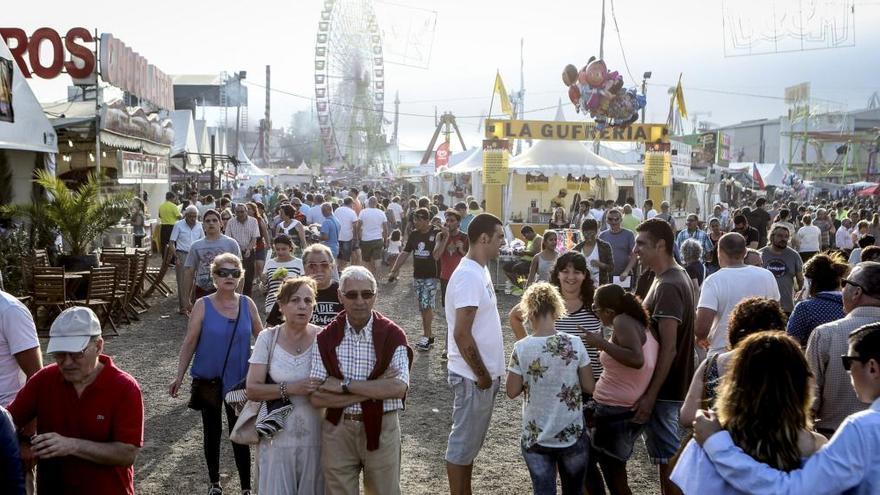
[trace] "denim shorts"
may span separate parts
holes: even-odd
[[[339,251],[337,257],[339,260],[346,261],[350,261],[352,252],[352,241],[339,241]]]
[[[453,423],[448,439],[448,443],[445,459],[448,463],[465,466],[471,465],[482,447],[490,424],[496,396],[500,387],[500,378],[494,379],[491,387],[485,390],[479,389],[474,381],[450,371],[448,375],[448,382],[453,392]]]
[[[522,447],[522,453],[532,481],[534,495],[557,495],[557,473],[560,480],[563,494],[575,493],[582,494],[589,456],[588,437],[584,431],[575,443],[568,447],[556,448],[545,447],[537,444],[527,449]]]
[[[643,431],[644,425],[632,422],[634,413],[627,407],[604,405],[593,401],[594,412],[591,445],[600,458],[606,456],[621,462],[626,462],[632,454],[635,442]]]
[[[667,464],[679,450],[682,436],[679,421],[680,409],[684,401],[657,400],[645,430],[645,443],[648,454],[653,464]]]
[[[440,285],[439,279],[434,278],[424,279],[415,278],[414,281],[414,286],[417,296],[420,310],[422,311],[435,309],[436,296]]]

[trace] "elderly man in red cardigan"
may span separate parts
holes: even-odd
[[[409,369],[414,357],[404,332],[399,326],[373,309],[377,293],[377,281],[365,267],[349,266],[340,274],[339,297],[344,309],[317,337],[318,352],[312,363],[310,377],[324,382],[311,396],[311,403],[316,407],[327,408],[322,434],[322,463],[327,494],[359,494],[359,475],[363,469],[365,494],[399,495],[401,444],[398,411],[404,409],[404,401],[409,384]]]

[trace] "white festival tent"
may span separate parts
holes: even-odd
[[[739,162],[729,163],[730,171],[743,172],[750,176],[755,165],[765,186],[784,187],[788,187],[784,180],[790,175],[790,171],[787,166],[783,164],[773,163]]]

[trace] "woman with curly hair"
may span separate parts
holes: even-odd
[[[822,436],[812,431],[811,409],[814,384],[812,375],[805,357],[797,341],[782,332],[762,332],[748,336],[738,345],[728,371],[723,375],[715,408],[720,423],[730,434],[734,443],[752,458],[779,470],[790,471],[800,468],[803,459],[815,453],[827,440]],[[696,442],[692,439],[683,452],[670,478],[686,493],[739,493],[722,478]]]
[[[804,266],[804,276],[808,280],[809,298],[798,303],[795,307],[789,319],[786,332],[801,343],[802,348],[806,347],[808,339],[813,330],[818,326],[844,317],[841,284],[842,280],[849,271],[849,265],[839,253],[828,253],[817,254],[808,260]]]
[[[532,334],[515,343],[508,368],[506,391],[511,400],[523,393],[521,448],[533,485],[533,494],[556,494],[556,474],[558,470],[563,494],[582,494],[588,458],[587,439],[582,412],[582,394],[593,392],[594,382],[586,349],[580,339],[555,329],[555,323],[565,312],[565,304],[557,288],[545,282],[539,282],[529,287],[525,292],[519,305]]]
[[[782,331],[786,326],[787,319],[778,301],[766,298],[752,297],[743,300],[734,307],[728,321],[728,351],[712,355],[701,363],[695,372],[686,397],[680,412],[680,424],[684,427],[690,427],[698,409],[709,409],[713,406],[719,381],[734,355],[738,343],[751,334],[766,330],[775,330]]]

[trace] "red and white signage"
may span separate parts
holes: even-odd
[[[99,60],[93,48],[85,45],[97,42],[88,29],[80,27],[70,29],[63,38],[56,30],[46,27],[37,29],[29,38],[25,31],[19,28],[0,28],[0,37],[3,37],[23,75],[28,78],[35,76],[45,79],[52,79],[65,72],[75,80],[91,79],[90,83],[94,85],[94,78]],[[109,33],[103,33],[100,38],[100,73],[104,81],[135,96],[148,101],[163,109],[173,110],[173,85],[171,77],[152,65],[143,57]],[[41,57],[41,46],[47,42],[51,47],[51,57],[47,60]]]
[[[440,169],[438,168],[448,166],[448,162],[450,153],[450,146],[449,142],[442,142],[438,147],[435,153],[435,168]]]

